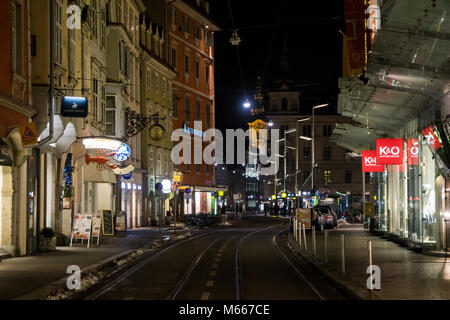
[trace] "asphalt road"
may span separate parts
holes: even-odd
[[[182,300],[296,300],[345,299],[342,295],[327,283],[323,277],[287,249],[286,240],[288,225],[286,220],[259,217],[255,219],[244,220],[230,227],[204,230],[198,236],[170,246],[163,251],[148,258],[138,266],[132,267],[120,276],[88,293],[85,298],[101,300],[161,300],[165,299]]]

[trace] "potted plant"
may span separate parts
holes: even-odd
[[[43,229],[42,228],[40,237],[39,250],[42,251],[55,251],[56,249],[56,238],[54,230],[51,228],[47,228],[47,227]]]

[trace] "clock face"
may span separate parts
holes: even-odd
[[[164,128],[160,125],[155,125],[150,128],[150,135],[152,139],[157,140],[161,140],[163,137],[165,133],[165,132]]]

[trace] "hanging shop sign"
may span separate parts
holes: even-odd
[[[132,177],[132,172],[128,173],[120,176],[125,180],[130,180]]]
[[[384,165],[399,165],[403,163],[403,139],[376,139],[377,164]]]
[[[433,149],[431,150],[438,150],[442,145],[438,138],[438,137],[434,130],[432,126],[430,126],[426,128],[421,131],[426,139],[427,144]]]
[[[2,141],[4,140],[0,138],[0,166],[12,166],[12,158],[10,149],[6,142]]]
[[[384,165],[381,165],[377,163],[377,152],[374,150],[365,150],[367,151],[362,151],[362,171],[365,172],[383,172],[384,170]]]
[[[99,149],[117,151],[122,146],[123,142],[117,140],[105,138],[85,138],[87,139],[83,139],[83,144],[86,149]]]
[[[161,191],[166,194],[170,193],[172,188],[172,184],[170,180],[166,179],[164,179],[163,181],[162,179],[161,186],[162,184],[162,189]]]
[[[124,143],[122,143],[122,144],[116,151],[111,153],[113,157],[115,160],[120,162],[125,161],[130,157],[130,149],[128,145]]]
[[[407,139],[407,164],[410,165],[418,165],[419,163],[419,143],[418,139]]]
[[[88,111],[88,99],[84,97],[83,97],[66,96],[62,98],[61,103],[61,116],[66,117],[83,118],[87,117]]]
[[[124,175],[132,173],[135,168],[131,165],[129,165],[125,167],[119,167],[113,168],[113,172],[117,175]]]
[[[186,123],[183,123],[183,127],[184,133],[195,135],[204,138],[205,136],[205,132],[196,130],[192,128],[188,127],[187,127]]]
[[[19,126],[20,136],[21,134],[22,145],[25,147],[34,145],[38,144],[38,137],[35,123],[34,122]]]
[[[165,128],[158,123],[151,125],[149,129],[150,136],[153,140],[158,141],[160,141],[164,136],[166,132]]]

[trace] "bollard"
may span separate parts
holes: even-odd
[[[304,246],[305,250],[307,250],[307,246],[306,235],[305,224],[303,224],[303,238]]]
[[[342,274],[345,274],[345,238],[344,234],[341,234],[341,270]]]
[[[312,228],[312,240],[313,252],[314,256],[317,256],[316,243],[316,239],[315,228]]]
[[[301,221],[298,221],[298,225],[297,229],[298,235],[297,234],[299,246],[301,247],[302,243],[301,237],[302,238],[301,232],[302,228],[302,224]]]
[[[297,221],[295,216],[293,219],[293,230],[294,240],[297,240]]]
[[[328,231],[325,231],[324,234],[324,254],[325,262],[327,265],[328,261]]]
[[[370,240],[368,240],[368,259],[370,276],[372,276],[373,271],[372,266],[372,241]],[[373,283],[371,280],[368,286],[369,291],[370,290],[373,290]]]

